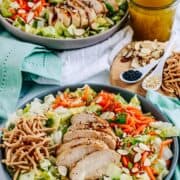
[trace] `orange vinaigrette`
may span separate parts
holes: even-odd
[[[135,33],[134,38],[137,40],[153,40],[157,39],[159,41],[167,41],[170,37],[174,20],[177,3],[178,0],[129,0],[129,11],[131,16],[130,21],[131,25],[133,28]]]

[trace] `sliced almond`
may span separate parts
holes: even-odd
[[[138,51],[140,50],[140,43],[138,42],[136,42],[134,48],[135,46],[135,50]]]
[[[161,51],[157,50],[153,52],[151,53],[153,54],[151,54],[153,58],[158,59],[160,57],[161,53]]]
[[[139,143],[139,147],[143,150],[146,151],[150,151],[150,148],[146,145],[142,143]]]
[[[131,173],[130,172],[128,168],[122,167],[122,171],[127,174]]]
[[[121,52],[122,56],[124,56],[125,57],[128,53],[128,51],[125,47],[124,50],[123,48]]]
[[[135,167],[133,167],[131,171],[133,172],[131,173],[135,173],[138,172],[139,169]]]
[[[124,57],[129,58],[133,55],[133,51],[129,51],[127,55]]]
[[[137,57],[133,58],[131,65],[133,68],[137,68],[142,67],[140,65]]]
[[[140,153],[145,152],[143,150],[136,146],[132,148],[134,149],[133,150],[138,153]]]
[[[118,149],[117,152],[122,155],[126,155],[130,153],[126,150]]]
[[[135,153],[134,159],[134,163],[139,162],[142,156],[141,157],[141,153],[137,153],[136,155]]]
[[[60,175],[65,176],[66,176],[68,171],[66,167],[64,166],[58,166],[58,170],[60,174]]]
[[[147,48],[142,48],[141,51],[141,53],[148,55],[151,53],[151,50]]]

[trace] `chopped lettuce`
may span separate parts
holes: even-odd
[[[34,180],[35,176],[35,172],[33,169],[32,171],[25,173],[21,173],[19,177],[19,180],[31,180],[29,179]]]
[[[116,96],[115,94],[115,99],[119,102],[124,105],[127,105],[128,104],[126,100],[119,94],[117,94]]]
[[[121,173],[121,169],[119,167],[114,164],[110,164],[107,169],[106,174],[106,176],[110,177],[112,179],[117,179],[118,180],[119,179],[120,180]]]
[[[158,122],[153,122],[149,125],[152,127],[156,129],[157,129],[158,134],[162,137],[165,138],[179,136],[180,134],[180,133],[179,129],[178,129],[170,123],[166,122],[156,121]]]
[[[101,112],[102,108],[100,105],[94,104],[92,104],[86,108],[86,111],[92,113],[97,113]]]
[[[48,111],[47,114],[48,120],[46,122],[46,126],[49,127],[53,127],[57,129],[63,129],[68,126],[69,126],[71,115],[72,117],[72,113],[70,112],[71,111],[65,108],[60,107],[58,108],[53,112],[54,111]]]
[[[135,107],[139,109],[141,109],[141,105],[139,100],[137,96],[135,95],[136,96],[132,97],[129,103],[129,105]]]
[[[13,1],[10,0],[2,0],[1,4],[0,5],[0,10],[1,14],[5,17],[11,17],[12,15],[13,14],[9,11],[11,2]]]
[[[73,115],[83,112],[86,110],[86,106],[84,106],[80,107],[70,108],[69,110],[72,114]]]
[[[167,169],[166,165],[166,161],[162,159],[157,159],[156,163],[153,164],[153,168],[156,170],[159,175],[157,179],[163,179],[169,172]]]
[[[40,168],[43,170],[48,171],[49,167],[50,169],[51,163],[48,159],[44,159],[40,161]]]
[[[53,38],[57,38],[58,36],[57,32],[56,31],[55,27],[51,26],[46,26],[48,27],[41,27],[38,32],[37,34],[43,36]]]

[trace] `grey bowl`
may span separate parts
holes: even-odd
[[[98,92],[102,90],[103,90],[114,93],[120,93],[128,102],[135,94],[126,90],[115,87],[105,85],[93,84],[87,84],[90,86],[96,91]],[[151,112],[153,116],[157,119],[165,122],[169,122],[168,119],[166,119],[160,111],[147,100],[143,97],[138,95],[138,97],[140,100],[142,107],[143,112]],[[176,137],[173,138],[174,141],[172,145],[173,157],[169,173],[166,177],[165,180],[169,180],[171,179],[173,175],[178,161],[179,153],[179,149],[178,138]],[[41,99],[45,96],[49,94],[57,94],[57,91],[62,91],[66,89],[66,88],[70,88],[70,90],[74,90],[83,86],[85,85],[83,84],[78,84],[76,85],[72,85],[63,87],[59,87],[57,86],[52,89],[48,90],[40,95],[39,96],[35,96],[34,98],[30,99],[21,106],[16,108],[23,108],[27,103],[31,101],[35,98],[40,98]],[[11,179],[4,165],[0,164],[0,179],[5,180],[11,180]],[[0,151],[0,159],[2,159],[2,151]]]
[[[123,26],[126,22],[128,18],[128,9],[125,14],[121,20],[115,25],[108,30],[104,32],[100,33],[96,35],[85,38],[71,39],[66,39],[68,40],[50,38],[39,36],[24,32],[10,24],[5,18],[0,15],[0,22],[5,29],[18,38],[24,41],[28,41],[29,42],[38,44],[46,47],[52,49],[61,50],[65,50],[81,48],[93,45],[102,41],[103,41],[111,36]]]

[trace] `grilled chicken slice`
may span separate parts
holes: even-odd
[[[74,0],[67,0],[67,4],[71,7],[77,10],[78,10],[80,17],[80,27],[83,28],[88,26],[88,15],[86,11]]]
[[[102,3],[98,0],[79,0],[88,6],[94,9],[97,15],[98,14],[104,14],[105,12],[104,6],[103,3]]]
[[[110,127],[109,126],[109,125],[104,124],[96,122],[94,123],[87,123],[77,124],[73,125],[68,128],[68,131],[81,130],[86,129],[90,129],[106,133],[110,135],[115,139],[116,139],[116,137],[114,133]]]
[[[119,163],[119,154],[112,150],[101,150],[103,151],[98,151],[91,154],[87,156],[82,160],[77,163],[75,167],[71,170],[70,175],[70,179],[73,180],[80,180],[91,179],[95,179],[102,178],[103,174],[104,176],[106,172],[106,170],[109,164],[113,163],[118,165]]]
[[[82,138],[78,139],[75,139],[71,141],[61,145],[57,150],[56,154],[58,155],[62,152],[69,149],[82,145],[98,144],[101,144],[102,148],[103,146],[105,150],[106,149],[108,148],[107,144],[103,141],[91,138]]]
[[[71,25],[72,21],[72,19],[71,15],[66,8],[67,7],[59,7],[61,8],[55,7],[55,11],[57,15],[57,19],[61,22],[67,27]]]
[[[96,142],[92,142],[88,145],[82,145],[75,147],[71,149],[68,149],[60,153],[57,158],[57,165],[60,166],[64,166],[70,168],[72,168],[76,163],[77,162],[83,158],[87,155],[96,151],[107,149],[108,149],[106,145],[105,147],[103,143]]]
[[[72,117],[71,121],[72,125],[80,124],[91,123],[97,123],[95,122],[101,123],[105,125],[109,125],[108,122],[92,114],[88,113],[80,113]]]
[[[113,7],[114,11],[118,11],[119,9],[118,2],[117,4],[116,0],[105,0],[105,3],[107,3],[111,5]]]
[[[116,139],[115,139],[110,135],[106,133],[97,131],[95,130],[91,130],[85,129],[87,130],[82,130],[68,131],[64,136],[64,140],[63,138],[64,143],[68,142],[75,139],[82,138],[93,138],[104,141],[109,147],[109,148],[114,149],[116,148]]]
[[[97,17],[96,13],[94,9],[89,7],[83,3],[82,4],[81,0],[75,0],[78,4],[78,5],[84,9],[87,13],[88,15],[88,19],[89,25],[90,25],[94,22]]]
[[[67,10],[71,16],[72,22],[73,25],[78,28],[81,26],[81,17],[78,10],[74,8],[68,7],[67,6]]]

